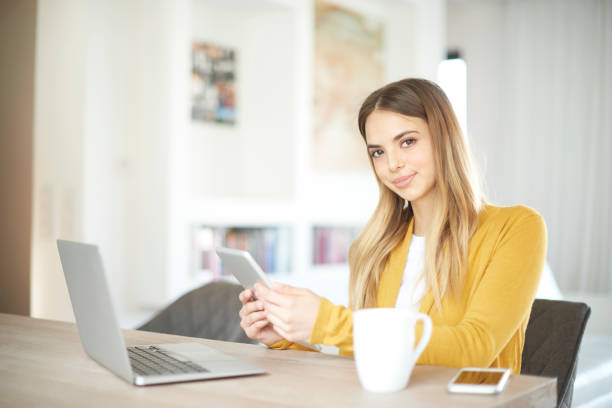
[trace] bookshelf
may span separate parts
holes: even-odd
[[[291,247],[291,232],[290,227],[278,224],[273,226],[241,226],[237,225],[227,226],[198,225],[193,227],[193,244],[192,252],[194,256],[192,264],[193,274],[206,276],[212,279],[223,279],[232,275],[224,266],[215,252],[216,247],[227,247],[249,251],[257,263],[270,275],[285,275],[290,273]]]
[[[348,262],[348,252],[350,244],[357,236],[359,232],[359,227],[338,227],[334,226],[312,225],[312,266],[344,264]]]

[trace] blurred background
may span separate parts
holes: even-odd
[[[122,327],[135,327],[181,294],[214,279],[231,279],[212,251],[219,244],[248,249],[275,280],[308,287],[338,303],[347,303],[347,248],[373,211],[379,195],[356,126],[357,110],[366,94],[383,84],[406,77],[421,77],[436,81],[448,92],[471,146],[489,199],[497,205],[525,204],[542,213],[548,227],[548,282],[544,290],[549,296],[586,301],[594,308],[588,330],[611,334],[612,325],[604,315],[612,305],[611,171],[612,143],[612,0],[176,0],[41,0],[0,1],[0,132],[0,220],[0,311],[61,320],[74,320],[56,248],[56,238],[96,243],[100,248]]]

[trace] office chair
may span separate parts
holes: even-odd
[[[523,348],[521,374],[537,375],[557,378],[557,407],[567,408],[571,406],[574,380],[576,375],[577,357],[585,327],[591,312],[590,307],[583,303],[541,299],[535,299],[526,331],[524,349]]]
[[[240,326],[240,318],[237,314],[242,306],[237,296],[242,291],[242,286],[222,281],[215,281],[191,291],[182,296],[157,314],[149,321],[136,329],[147,331],[210,339],[246,343],[257,343],[253,340],[248,338]]]

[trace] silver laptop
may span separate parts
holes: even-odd
[[[69,241],[58,240],[57,245],[81,341],[85,350],[90,357],[120,377],[136,385],[145,385],[251,375],[265,373],[262,369],[236,359],[197,342],[189,343],[166,344],[126,347],[117,320],[103,268],[102,259],[97,246]]]

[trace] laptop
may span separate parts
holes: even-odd
[[[196,342],[172,344],[163,344],[126,347],[120,330],[103,268],[102,259],[97,246],[81,243],[62,240],[58,240],[57,245],[82,345],[89,356],[103,366],[127,381],[136,385],[146,385],[263,374],[264,370]]]

